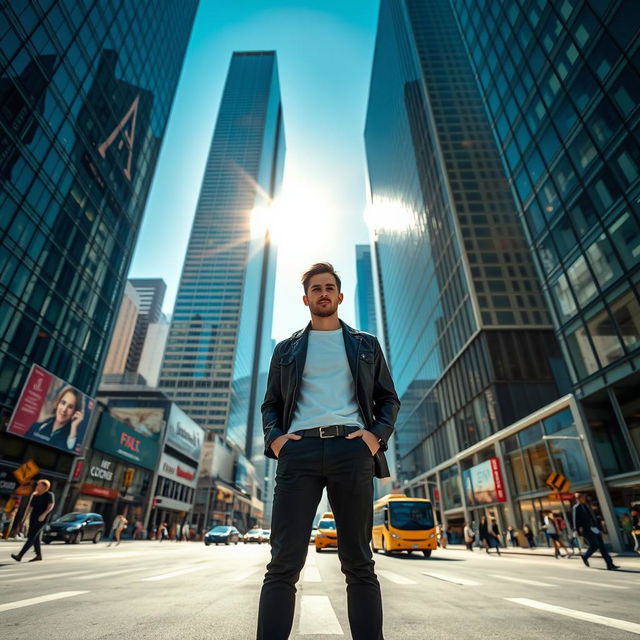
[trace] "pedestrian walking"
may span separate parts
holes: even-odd
[[[325,486],[340,538],[338,553],[347,585],[347,609],[352,638],[356,640],[383,640],[383,618],[381,594],[370,547],[373,499],[373,476],[388,477],[389,471],[383,452],[392,433],[400,404],[380,345],[374,336],[351,328],[338,318],[338,308],[343,300],[340,278],[330,263],[319,263],[312,266],[302,277],[304,291],[303,302],[310,309],[311,321],[308,326],[277,345],[272,357],[262,411],[266,457],[278,459],[272,515],[271,554],[260,597],[257,634],[258,640],[285,640],[290,634],[294,615],[296,584],[305,562],[313,520]]]
[[[492,535],[496,550],[498,555],[501,555],[500,550],[501,542],[500,544],[501,534],[497,522],[496,518],[492,516],[491,519],[491,535]]]
[[[124,514],[118,514],[114,519],[111,530],[110,540],[107,546],[111,546],[111,544],[115,541],[117,547],[120,543],[122,533],[128,523],[128,521]]]
[[[27,540],[18,554],[11,554],[12,558],[19,562],[32,545],[36,555],[28,562],[38,561],[42,561],[41,544],[41,535],[47,520],[49,514],[53,509],[55,505],[55,496],[50,490],[50,482],[44,479],[37,481],[35,489],[31,496],[25,513],[21,522],[22,527],[28,519],[29,527]]]
[[[463,533],[464,539],[466,546],[467,550],[473,551],[473,544],[475,540],[476,534],[472,527],[471,523],[467,521],[464,526]]]
[[[513,548],[518,547],[519,545],[517,537],[517,533],[513,526],[510,524],[507,528],[509,539]]]
[[[629,511],[629,515],[631,522],[631,530],[630,534],[634,552],[640,554],[640,504],[631,504]]]
[[[182,530],[181,524],[177,523],[175,527],[175,541],[178,542],[182,540],[181,534]]]
[[[556,519],[552,511],[545,511],[544,518],[544,523],[545,531],[549,536],[554,548],[554,555],[557,560],[561,556],[560,549],[564,549],[565,553],[564,557],[569,558],[573,553],[573,550],[570,554],[569,551],[560,537],[560,535]]]
[[[489,554],[490,549],[495,548],[498,555],[500,555],[499,544],[497,537],[493,530],[492,525],[487,519],[486,515],[482,515],[480,520],[479,529],[479,539],[487,554]]]
[[[535,540],[534,539],[534,535],[529,525],[525,524],[523,527],[523,534],[525,538],[527,541],[529,548],[536,548]]]
[[[613,562],[605,547],[601,532],[599,523],[591,507],[587,502],[586,495],[582,493],[575,493],[576,501],[573,507],[573,527],[584,538],[588,545],[588,549],[581,556],[583,563],[589,568],[588,558],[598,549],[606,563],[607,570],[614,570],[619,568]]]
[[[163,539],[168,536],[167,527],[166,523],[162,521],[158,527],[156,536],[160,543]]]
[[[190,540],[190,527],[189,523],[185,523],[182,527],[182,539],[185,541],[189,542]]]

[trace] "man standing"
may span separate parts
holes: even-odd
[[[41,534],[46,522],[48,515],[54,507],[55,503],[55,499],[54,495],[50,490],[50,482],[45,479],[41,479],[36,483],[36,487],[30,498],[30,500],[21,523],[21,528],[28,517],[29,519],[28,537],[27,540],[18,554],[11,554],[12,558],[19,562],[30,547],[33,546],[36,554],[30,561],[42,561],[41,548]]]
[[[342,570],[346,577],[349,622],[354,640],[383,640],[381,595],[370,547],[373,499],[373,476],[388,477],[389,473],[384,455],[400,404],[378,341],[374,336],[352,329],[338,319],[338,306],[342,303],[341,282],[331,263],[317,263],[302,275],[303,303],[310,309],[311,321],[308,326],[277,345],[272,358],[262,411],[266,457],[278,458],[271,530],[272,557],[265,576],[260,598],[257,640],[286,640],[290,635],[294,614],[296,583],[305,562],[312,522],[325,486],[339,533],[338,551]]]
[[[606,563],[607,570],[614,570],[619,568],[613,562],[605,547],[598,521],[591,507],[587,502],[587,498],[585,494],[581,493],[576,493],[576,502],[573,507],[573,527],[585,540],[588,544],[588,549],[581,557],[585,566],[589,567],[588,559],[598,549]]]

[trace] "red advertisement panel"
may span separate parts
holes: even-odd
[[[496,457],[490,458],[490,460],[496,496],[496,502],[506,502],[506,497],[500,465],[499,459]]]
[[[90,416],[96,402],[65,381],[37,365],[33,365],[8,425],[7,432],[34,441],[74,454],[81,452]]]

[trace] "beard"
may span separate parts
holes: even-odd
[[[314,305],[311,309],[312,314],[318,317],[323,317],[321,318],[329,317],[333,315],[337,312],[338,306],[337,300],[335,304],[330,303],[326,306],[322,306],[319,304]]]

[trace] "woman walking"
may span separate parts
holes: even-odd
[[[463,533],[466,546],[467,550],[473,551],[473,545],[475,538],[476,534],[472,527],[470,522],[466,521],[464,526]]]
[[[544,521],[545,531],[552,543],[554,548],[554,554],[556,559],[560,557],[560,548],[564,549],[565,553],[565,557],[569,558],[573,553],[572,549],[570,554],[569,551],[560,537],[556,521],[553,512],[549,510],[545,512]]]

